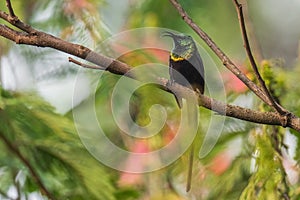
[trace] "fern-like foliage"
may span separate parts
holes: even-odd
[[[11,93],[1,89],[0,106],[0,198],[5,198],[12,199],[24,197],[28,198],[32,195],[38,195],[40,199],[46,199],[46,197],[56,199],[98,199],[113,200],[115,191],[109,176],[106,172],[105,168],[96,161],[86,150],[81,143],[77,135],[72,121],[65,117],[55,113],[52,107],[35,95],[28,95],[15,93]]]

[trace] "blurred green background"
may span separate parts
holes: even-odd
[[[1,96],[0,103],[0,199],[52,199],[149,200],[218,199],[299,199],[300,194],[299,167],[299,133],[289,129],[260,125],[229,118],[226,119],[221,135],[213,149],[203,158],[199,159],[198,155],[213,113],[200,107],[200,127],[195,141],[196,151],[192,185],[192,191],[185,193],[186,176],[188,167],[188,152],[171,165],[155,172],[140,174],[132,174],[115,170],[103,165],[90,154],[80,140],[74,124],[73,111],[83,116],[87,124],[75,124],[88,132],[97,132],[97,124],[88,124],[90,118],[85,109],[85,105],[91,102],[95,105],[97,119],[108,138],[115,144],[126,150],[146,153],[160,148],[172,140],[180,123],[180,112],[172,95],[151,86],[144,86],[135,91],[131,99],[129,108],[132,119],[139,125],[146,125],[150,123],[149,110],[153,104],[163,105],[167,114],[167,120],[160,132],[150,139],[138,139],[126,136],[113,119],[111,107],[111,99],[114,86],[121,77],[107,72],[84,69],[68,62],[68,55],[51,49],[19,45],[0,37]],[[80,44],[107,55],[114,55],[127,50],[136,38],[129,38],[116,46],[105,46],[102,42],[121,32],[137,28],[152,27],[165,28],[191,35],[201,47],[201,52],[208,52],[204,57],[205,62],[214,64],[221,75],[213,77],[211,66],[205,66],[207,75],[218,83],[224,84],[227,103],[238,105],[261,111],[269,111],[269,108],[260,101],[237,79],[226,70],[218,59],[204,43],[183,21],[169,1],[147,0],[66,0],[12,1],[15,12],[20,19],[38,29],[54,35],[68,41]],[[246,21],[251,44],[259,69],[272,93],[287,109],[300,116],[299,57],[300,17],[299,13],[300,3],[296,0],[285,2],[278,0],[240,1],[246,10]],[[242,42],[236,11],[231,1],[208,0],[181,0],[180,3],[193,19],[241,69],[249,78],[254,79]],[[117,58],[135,67],[149,63],[168,64],[168,51],[153,49],[138,49],[121,55]],[[140,40],[141,44],[159,43],[166,48],[170,47],[166,40],[157,36],[147,35],[147,40]],[[146,168],[145,162],[124,158],[128,167]],[[74,96],[74,82],[80,83],[76,89],[80,95]],[[0,10],[8,12],[3,0],[0,4]],[[224,92],[223,87],[216,87],[220,98]],[[91,90],[91,84],[97,84],[96,91]],[[120,99],[121,109],[128,109]],[[1,19],[1,24],[9,25]],[[155,113],[157,118],[161,117],[159,113]]]

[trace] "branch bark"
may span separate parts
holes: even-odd
[[[20,28],[22,32],[15,30],[4,25],[0,25],[0,35],[3,37],[15,42],[17,44],[23,44],[41,47],[49,47],[69,54],[88,61],[99,66],[112,73],[120,75],[125,75],[134,79],[139,79],[130,72],[132,67],[124,63],[97,53],[88,48],[81,45],[70,43],[54,36],[34,29],[30,26],[17,19],[18,20],[10,20],[9,15],[2,11],[0,11],[0,18],[4,19],[14,26]],[[282,126],[286,127],[290,127],[300,132],[300,119],[290,112],[287,116],[282,116],[275,112],[260,112],[237,106],[229,105],[203,95],[199,95],[199,105],[223,115],[256,123]],[[220,58],[226,67],[227,67],[238,77],[256,94],[265,101],[268,101],[262,90],[258,87],[241,72],[233,63],[201,29],[196,25],[192,21],[185,12],[181,10],[183,17],[205,40],[212,49]],[[157,83],[160,88],[168,92],[175,91],[180,94],[188,95],[192,95],[192,91],[178,84],[168,84],[168,79],[157,78]],[[175,4],[179,9],[182,7],[178,4]],[[169,0],[172,2],[177,2],[174,0]]]

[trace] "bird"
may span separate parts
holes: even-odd
[[[170,53],[169,60],[169,67],[170,83],[176,83],[194,90],[196,92],[202,94],[204,93],[205,80],[204,79],[204,68],[202,59],[198,51],[196,44],[191,36],[183,34],[177,34],[167,31],[163,32],[163,36],[167,36],[173,38],[174,46]],[[174,94],[176,101],[180,109],[182,106],[182,98]]]
[[[174,83],[174,82],[189,88],[200,94],[204,93],[205,82],[204,77],[204,68],[202,59],[198,51],[196,44],[191,36],[183,34],[177,34],[167,31],[163,32],[163,36],[167,36],[173,38],[174,46],[170,53],[169,60],[169,66],[170,84]],[[194,144],[192,143],[190,151],[189,162],[188,174],[187,179],[186,192],[189,192],[191,188],[191,183],[193,167],[194,151]],[[174,93],[175,98],[179,108],[182,108],[182,98]]]

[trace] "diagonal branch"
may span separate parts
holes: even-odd
[[[85,64],[74,59],[70,57],[68,58],[69,62],[71,62],[80,66],[84,68],[92,69],[105,70],[105,68],[101,66],[95,65],[91,65]]]
[[[70,43],[63,40],[54,36],[34,29],[30,26],[26,24],[19,20],[18,21],[10,20],[9,15],[1,10],[0,13],[0,17],[18,28],[22,27],[26,27],[24,31],[27,33],[17,31],[4,25],[0,25],[1,31],[1,35],[6,38],[13,41],[17,44],[24,44],[41,47],[49,47],[78,57],[100,66],[107,67],[106,70],[116,74],[120,74],[120,71],[124,71],[128,72],[132,68],[126,64],[121,62],[105,56],[97,53],[81,45]],[[28,29],[31,32],[27,32]]]
[[[247,31],[248,37],[251,42],[251,48],[253,49],[252,51],[257,62],[260,63],[264,58],[264,57],[261,46],[259,43],[258,38],[257,38],[251,18],[249,15],[249,8],[247,4],[247,0],[240,0],[240,2],[243,6],[243,14],[245,23],[247,26]]]
[[[229,58],[215,43],[198,25],[194,23],[194,22],[191,18],[178,2],[177,0],[170,0],[171,4],[176,8],[178,12],[186,23],[192,28],[220,59],[225,67],[227,68],[235,75],[251,90],[261,99],[269,105],[271,105],[271,103],[266,96],[262,90],[252,81],[245,75],[241,72],[241,71]]]
[[[41,47],[47,47],[55,49],[86,60],[92,63],[105,68],[105,70],[118,75],[125,75],[131,78],[138,80],[138,77],[134,76],[131,71],[132,67],[124,63],[95,52],[88,48],[81,45],[70,43],[54,36],[34,29],[28,25],[19,20],[18,23],[33,30],[33,32],[29,33],[20,32],[6,26],[0,24],[0,34],[1,36],[17,43],[18,44],[23,44]],[[300,118],[299,118],[292,114],[285,116],[287,117],[283,120],[280,114],[273,112],[261,112],[232,105],[229,105],[203,95],[199,95],[199,105],[223,115],[256,123],[275,125],[286,127],[290,127],[300,132]],[[168,92],[174,91],[177,93],[187,95],[193,95],[193,92],[187,88],[177,84],[173,84],[170,86],[167,79],[160,78],[156,78],[158,87]],[[264,99],[266,98],[261,90],[242,73],[225,55],[213,42],[211,46],[221,52],[224,57],[222,60],[226,65],[235,66],[231,68],[244,80],[244,78],[251,88]],[[8,21],[6,12],[0,11],[0,18]],[[13,21],[9,21],[12,25],[16,26]]]
[[[281,114],[282,121],[283,127],[286,122],[289,114],[290,116],[292,113],[283,108],[275,102],[273,98],[267,90],[267,93],[259,87],[244,74],[239,70],[239,69],[229,58],[214,42],[198,25],[194,23],[192,19],[182,7],[178,1],[176,0],[169,0],[173,6],[177,9],[178,12],[186,23],[193,29],[219,58],[223,63],[224,66],[226,67],[237,77],[252,91],[263,101],[270,106],[274,108]]]
[[[260,74],[258,70],[258,68],[253,55],[251,49],[247,33],[244,17],[242,4],[239,3],[238,0],[233,0],[234,3],[238,14],[238,17],[242,34],[243,39],[245,48],[251,65],[255,75],[261,86],[264,93],[267,97],[273,108],[278,112],[283,115],[287,114],[287,111],[278,104],[273,97],[267,88],[265,83]]]
[[[13,145],[4,135],[4,134],[0,132],[0,137],[1,139],[5,144],[9,150],[10,151],[17,156],[17,158],[21,160],[21,161],[27,168],[31,174],[34,180],[38,186],[41,190],[42,194],[43,194],[49,198],[49,199],[53,200],[55,199],[53,195],[51,193],[45,186],[37,173],[34,168],[31,164],[21,153],[18,148]]]

